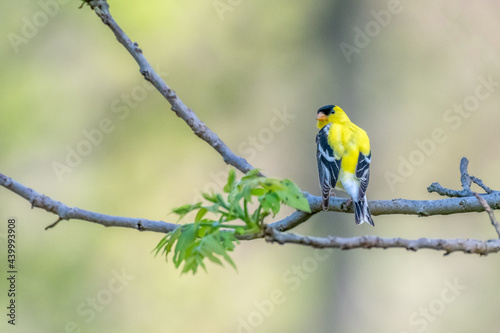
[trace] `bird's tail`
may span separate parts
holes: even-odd
[[[360,201],[353,202],[354,204],[355,222],[357,225],[361,224],[365,222],[373,226],[374,226],[374,222],[371,216],[366,196]]]

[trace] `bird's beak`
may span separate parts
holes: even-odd
[[[322,112],[319,112],[317,116],[316,120],[321,121],[325,121],[327,120],[327,116]]]

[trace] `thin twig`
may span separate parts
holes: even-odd
[[[484,184],[482,180],[473,176],[470,176],[470,177],[472,181],[473,182],[483,189],[486,193],[490,194],[490,193],[494,192],[493,190]]]
[[[467,171],[469,162],[467,158],[463,157],[461,160],[460,165],[461,180],[462,190],[459,191],[445,188],[437,182],[432,183],[427,189],[429,193],[435,192],[442,196],[453,197],[468,197],[474,195],[470,188],[472,181]]]
[[[61,221],[62,221],[62,218],[61,217],[57,217],[59,218],[53,223],[47,226],[45,229],[46,230],[50,229],[54,227]]]
[[[484,208],[484,210],[488,213],[491,223],[495,229],[500,239],[500,225],[495,216],[493,211],[488,203],[482,196],[477,193],[474,193],[475,196]]]
[[[466,193],[471,193],[468,195],[472,195],[472,193],[470,189],[470,187],[472,183],[471,179],[468,173],[468,166],[469,162],[467,158],[466,157],[462,157],[460,164],[461,182],[463,190]]]
[[[461,180],[462,190],[458,191],[450,189],[445,188],[436,182],[432,183],[427,189],[429,193],[435,192],[442,196],[455,197],[468,197],[474,195],[474,194],[470,188],[473,182],[480,187],[488,194],[495,192],[492,189],[485,185],[481,179],[469,175],[468,170],[467,171],[469,162],[467,158],[463,157],[461,160],[460,165]]]

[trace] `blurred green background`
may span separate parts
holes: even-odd
[[[338,104],[371,136],[373,159],[368,199],[440,199],[425,190],[434,180],[453,189],[460,189],[459,162],[463,155],[470,159],[469,171],[494,189],[500,189],[499,169],[500,75],[499,2],[487,1],[480,5],[466,1],[316,1],[312,2],[266,1],[122,1],[110,1],[112,14],[133,41],[137,41],[152,65],[190,108],[237,153],[270,176],[295,180],[302,189],[319,195],[315,154],[315,110],[326,104]],[[185,276],[150,253],[163,235],[118,228],[108,228],[81,221],[64,221],[48,232],[43,229],[55,221],[55,216],[39,209],[31,210],[28,202],[0,187],[2,274],[6,274],[6,221],[10,216],[17,220],[18,308],[16,327],[6,324],[7,280],[1,278],[2,326],[18,332],[394,332],[493,332],[499,325],[498,254],[485,257],[456,253],[445,257],[437,251],[374,250],[320,251],[301,246],[268,244],[261,240],[240,243],[233,256],[239,271],[209,264],[207,273]],[[228,168],[213,149],[197,138],[157,92],[144,81],[134,60],[88,7],[78,10],[79,0],[1,1],[0,6],[0,57],[2,61],[0,80],[0,172],[65,204],[107,214],[173,221],[172,207],[196,201],[200,191],[219,190]],[[371,234],[389,237],[493,238],[497,237],[485,213],[419,218],[415,216],[375,216],[376,228],[354,225],[352,214],[320,213],[295,231],[307,234],[349,236]],[[87,156],[71,157],[72,166],[56,172],[55,163],[65,164],[68,153],[79,148]],[[95,144],[84,143],[93,132]],[[433,139],[434,129],[441,133],[439,140]],[[100,125],[108,131],[96,135]]]

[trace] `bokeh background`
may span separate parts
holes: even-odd
[[[440,199],[425,190],[434,180],[453,189],[460,189],[459,164],[462,155],[470,159],[469,171],[494,189],[500,189],[499,170],[500,74],[499,2],[487,1],[478,4],[468,1],[315,1],[311,2],[267,1],[122,1],[110,1],[112,14],[133,41],[137,41],[152,65],[188,106],[237,153],[270,176],[295,180],[302,189],[318,195],[315,149],[315,112],[323,104],[338,104],[371,136],[373,158],[369,199]],[[48,232],[43,229],[55,221],[55,215],[31,207],[27,201],[0,187],[0,231],[2,276],[6,275],[6,220],[13,217],[17,220],[18,306],[16,327],[6,324],[7,279],[0,279],[2,327],[19,332],[262,332],[494,332],[499,325],[499,255],[480,256],[457,253],[444,257],[440,252],[425,250],[414,253],[398,249],[387,250],[319,251],[302,246],[269,244],[261,240],[240,243],[233,256],[239,270],[208,264],[208,272],[185,276],[151,252],[163,235],[118,228],[108,228],[81,221],[64,221]],[[0,6],[0,101],[0,172],[40,192],[69,205],[107,214],[174,221],[171,208],[196,201],[200,192],[220,189],[228,169],[219,155],[172,113],[166,101],[143,80],[133,59],[88,7],[78,9],[79,0],[1,1]],[[352,214],[320,213],[295,231],[306,234],[349,236],[372,234],[387,237],[493,238],[497,237],[485,213],[419,218],[415,216],[375,216],[376,228],[354,225]],[[94,143],[90,147],[83,142],[94,132]],[[87,156],[67,157],[79,148]]]

